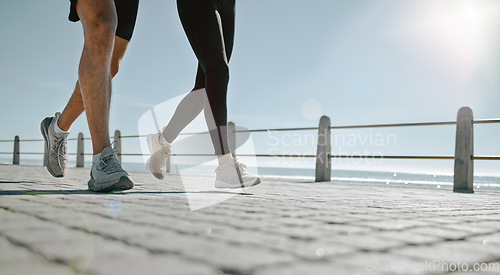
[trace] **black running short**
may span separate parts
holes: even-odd
[[[116,35],[126,40],[130,41],[132,37],[135,26],[138,10],[139,0],[114,0],[117,13],[118,21]],[[77,0],[70,0],[71,4],[70,7],[70,11],[68,19],[73,22],[78,22],[80,19],[78,15],[76,10],[76,6]]]

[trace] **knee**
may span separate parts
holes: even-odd
[[[113,42],[116,31],[117,25],[117,18],[116,14],[97,14],[87,18],[84,22],[84,31],[86,40],[92,40],[102,45]]]
[[[220,85],[226,85],[229,81],[229,68],[227,63],[225,62],[219,62],[211,66],[207,66],[206,73],[207,82],[215,82]]]

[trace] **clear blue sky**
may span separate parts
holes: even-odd
[[[239,0],[237,4],[237,21],[235,50],[230,64],[229,119],[247,128],[268,128],[317,126],[319,114],[329,115],[335,125],[455,120],[459,107],[470,105],[476,118],[500,118],[500,2],[495,0],[422,0],[404,1],[382,0],[349,1],[321,0],[300,1],[280,0]],[[0,4],[0,106],[1,127],[0,139],[11,139],[17,134],[24,138],[40,138],[39,123],[43,118],[63,109],[77,79],[77,68],[83,40],[81,25],[67,21],[69,1],[34,1],[2,0]],[[111,130],[120,129],[123,134],[136,134],[138,118],[150,108],[166,100],[187,92],[192,88],[196,65],[196,61],[178,19],[175,1],[142,0],[135,33],[119,74],[114,81],[111,117]],[[449,155],[454,153],[454,127],[446,127],[340,132],[346,136],[353,133],[361,137],[396,136],[397,144],[367,147],[370,153],[397,154]],[[267,153],[273,150],[288,153],[315,153],[314,144],[308,144],[307,137],[255,134],[254,139],[257,152]],[[452,161],[386,161],[380,165],[346,162],[334,164],[339,168],[419,171],[431,169],[452,173]],[[500,125],[476,126],[476,153],[482,155],[500,155]],[[476,162],[477,171],[491,174],[500,170],[500,162]],[[337,144],[333,152],[353,153],[364,150],[359,139],[356,145]],[[81,117],[71,129],[72,135],[82,132],[89,137],[85,117]],[[42,146],[25,144],[24,151],[40,151]],[[128,151],[138,152],[138,142],[129,141]],[[11,145],[0,144],[0,151],[11,151]],[[285,163],[280,164],[301,166],[305,163]],[[279,138],[281,145],[274,146],[275,138]]]

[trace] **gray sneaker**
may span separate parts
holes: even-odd
[[[64,133],[56,134],[54,130],[55,121],[60,115],[60,113],[56,113],[54,117],[48,117],[44,119],[41,123],[40,128],[45,142],[44,149],[44,165],[52,176],[57,177],[63,177],[65,173],[68,163],[67,144],[67,140],[69,133]]]
[[[95,164],[92,168],[90,174],[91,178],[88,182],[89,191],[108,193],[112,191],[119,190],[127,190],[132,189],[134,185],[127,172],[123,170],[117,159],[113,150],[111,146],[107,146],[101,153],[99,163]]]

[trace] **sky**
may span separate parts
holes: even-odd
[[[500,118],[500,37],[500,2],[495,0],[360,0],[356,1],[330,0],[293,1],[287,0],[239,0],[237,4],[235,48],[230,63],[231,76],[228,99],[228,119],[241,126],[252,129],[317,126],[321,115],[329,116],[333,125],[377,124],[455,120],[460,106],[471,106],[475,119]],[[38,125],[42,119],[64,109],[77,79],[77,69],[83,43],[81,24],[67,21],[69,1],[31,1],[29,5],[18,0],[2,0],[0,8],[0,140],[11,139],[16,135],[26,139],[41,138]],[[114,79],[110,123],[111,133],[119,128],[124,136],[139,133],[138,121],[143,114],[158,104],[188,92],[193,86],[197,63],[178,18],[175,1],[148,0],[141,2],[135,32],[119,73]],[[429,155],[454,155],[455,126],[433,126],[429,127],[376,129],[332,131],[333,153],[348,154]],[[315,154],[315,131],[303,132],[251,134],[256,153]],[[385,160],[381,163],[334,160],[333,169],[370,170],[453,173],[453,161]],[[500,124],[475,125],[475,154],[480,155],[500,155]],[[314,168],[312,160],[262,160],[262,165]],[[500,161],[475,161],[476,174],[500,174]],[[86,118],[82,115],[71,128],[71,137],[81,132],[88,137]],[[124,152],[140,153],[139,140],[126,140],[123,145]],[[22,143],[22,151],[41,152],[41,143]],[[12,143],[0,143],[0,152],[12,151]],[[76,146],[70,142],[70,151]]]

